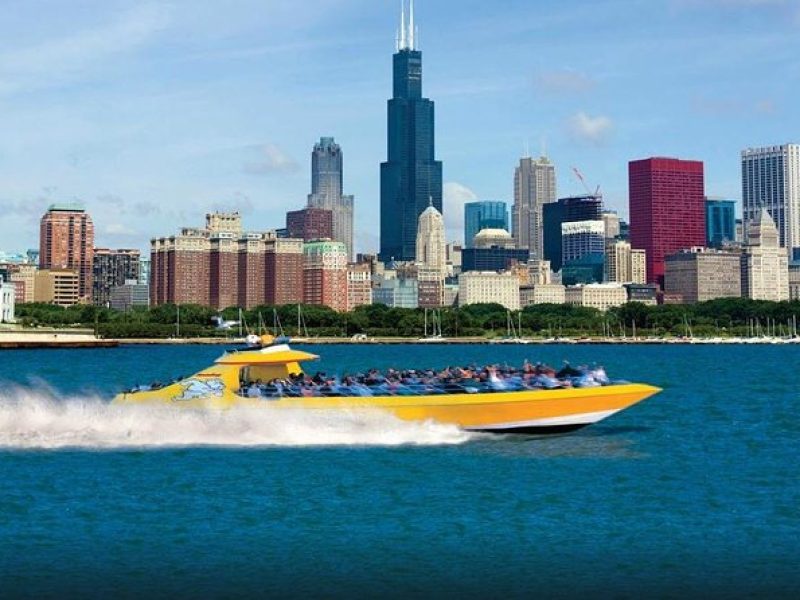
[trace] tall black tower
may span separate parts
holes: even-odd
[[[416,48],[413,4],[411,0],[409,22],[407,27],[404,8],[401,15],[401,26],[397,44],[397,51],[393,56],[393,98],[388,101],[388,128],[387,161],[381,164],[380,260],[410,261],[415,259],[418,217],[431,204],[442,213],[442,162],[435,160],[434,145],[434,102],[422,96],[422,53]]]

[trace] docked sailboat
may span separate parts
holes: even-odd
[[[519,310],[517,324],[515,324],[510,310],[507,310],[507,332],[505,337],[491,340],[492,343],[509,344],[529,344],[530,340],[525,339],[521,337],[522,329],[522,321],[521,323],[522,312]]]
[[[441,320],[441,313],[437,310],[430,310],[430,320],[429,317],[429,309],[424,309],[424,336],[417,341],[425,343],[439,343],[447,341],[442,335]],[[430,324],[430,332],[429,329],[429,322]]]

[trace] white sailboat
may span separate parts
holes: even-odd
[[[518,322],[515,324],[510,310],[507,310],[507,333],[505,337],[493,340],[492,343],[517,344],[529,344],[531,340],[523,339],[521,336],[522,329],[521,324],[522,311],[518,311]]]
[[[295,341],[297,342],[304,341],[308,341],[309,337],[309,333],[306,324],[304,316],[302,312],[302,308],[299,303],[297,306],[297,329]]]
[[[426,308],[424,312],[424,337],[418,339],[419,342],[430,343],[444,342],[445,340],[442,335],[440,310],[430,310],[431,317],[430,320],[431,324],[430,331],[428,326],[429,318],[428,319],[429,309]]]

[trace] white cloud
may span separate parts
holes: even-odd
[[[299,167],[298,163],[274,144],[269,143],[257,146],[251,146],[249,149],[257,155],[256,158],[247,162],[243,166],[243,170],[246,174],[257,175],[272,175],[272,174],[293,172],[297,171]]]
[[[613,131],[613,122],[609,117],[600,115],[593,117],[582,111],[572,116],[568,121],[567,125],[570,133],[575,139],[595,144],[601,144],[605,142]]]
[[[157,32],[165,28],[169,22],[169,12],[165,6],[150,3],[140,5],[101,27],[54,39],[0,54],[0,95],[58,85],[80,77],[109,58],[138,47],[147,41]]]
[[[535,82],[537,90],[553,94],[578,93],[589,91],[595,87],[596,81],[589,76],[581,72],[570,69],[563,69],[543,72],[538,75]]]
[[[737,118],[755,114],[766,116],[775,115],[778,111],[778,107],[774,100],[766,98],[752,100],[744,98],[717,98],[704,95],[693,97],[691,105],[693,111],[699,114],[708,116]]]
[[[443,187],[444,203],[443,209],[447,239],[451,241],[455,240],[459,241],[463,239],[464,216],[464,204],[478,199],[477,195],[468,187],[458,182],[446,182]]]
[[[220,212],[237,212],[241,215],[249,215],[253,213],[255,208],[254,204],[250,197],[246,194],[241,192],[235,192],[231,198],[227,201],[215,202],[211,208],[213,211]]]
[[[111,236],[133,236],[138,235],[138,232],[128,226],[121,223],[109,223],[101,230],[103,234]]]

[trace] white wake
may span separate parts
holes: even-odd
[[[167,407],[115,406],[99,398],[60,398],[51,392],[36,392],[26,387],[0,393],[0,449],[38,449],[83,448],[93,449],[195,447],[205,446],[238,447],[358,445],[372,446],[423,445],[442,445],[463,443],[474,436],[455,427],[431,422],[406,422],[379,411],[312,411],[263,408],[212,411]]]

